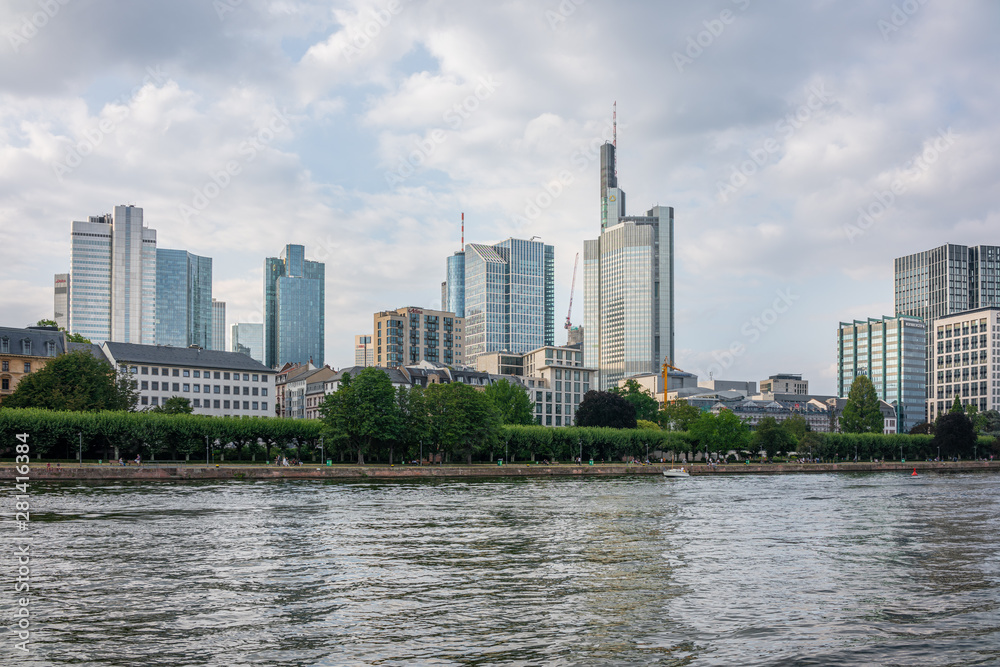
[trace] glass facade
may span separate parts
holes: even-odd
[[[288,244],[278,258],[266,258],[264,267],[265,279],[264,291],[265,303],[265,364],[272,367],[278,367],[286,363],[306,363],[310,361],[317,366],[324,366],[325,328],[325,267],[323,263],[306,260],[304,246]]]
[[[212,258],[198,256],[182,250],[156,249],[156,344],[183,347],[194,345],[207,349],[213,349],[212,304]]]
[[[554,248],[539,241],[528,241],[511,238],[496,245],[467,244],[465,254],[465,305],[466,360],[473,364],[477,355],[504,350],[518,355],[554,342]]]
[[[879,398],[895,407],[899,432],[906,432],[926,420],[924,357],[926,331],[924,321],[914,317],[896,317],[840,323],[838,334],[838,396],[846,398],[855,378],[861,375],[868,376],[875,388]]]
[[[215,299],[211,299],[211,339],[209,349],[221,351],[225,351],[226,307],[226,303]]]
[[[625,193],[619,189],[614,171],[615,148],[606,143],[601,150],[602,230],[599,239],[584,241],[584,315],[583,338],[584,366],[598,369],[598,387],[603,390],[616,385],[620,379],[640,374],[658,373],[664,358],[674,360],[673,208],[657,206],[651,209],[643,216],[625,216]]]
[[[465,251],[459,251],[447,258],[447,278],[443,293],[442,310],[454,313],[458,317],[465,317]]]
[[[231,326],[231,351],[245,354],[262,363],[264,359],[264,323],[238,323]]]
[[[63,273],[54,275],[54,312],[53,319],[56,323],[57,327],[68,330],[69,296],[69,273]]]

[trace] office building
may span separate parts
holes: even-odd
[[[809,393],[808,388],[808,380],[803,380],[801,374],[778,374],[770,376],[768,379],[759,381],[760,393],[783,394],[798,394],[805,395]]]
[[[479,354],[505,350],[519,355],[545,345],[554,345],[554,247],[538,241],[511,238],[495,245],[467,244],[465,251],[465,279],[464,302],[466,336],[465,357],[471,365]]]
[[[273,416],[274,379],[275,372],[243,354],[190,347],[180,348],[155,345],[145,345],[105,342],[102,347],[104,354],[114,367],[131,375],[138,391],[140,410],[161,405],[171,397],[183,397],[189,400],[195,414],[218,416]]]
[[[156,249],[156,344],[183,347],[194,345],[208,349],[216,349],[212,342],[216,332],[213,326],[212,271],[212,258],[198,256],[182,250]]]
[[[446,279],[442,286],[442,310],[452,312],[458,317],[465,317],[465,275],[466,267],[464,250],[460,250],[447,258]]]
[[[926,335],[924,322],[916,317],[897,317],[871,318],[840,324],[838,331],[838,396],[846,399],[856,376],[865,375],[871,380],[879,398],[892,406],[896,413],[895,422],[904,433],[926,420],[926,393],[924,361]]]
[[[245,354],[259,362],[264,363],[264,323],[238,323],[231,326],[231,351]]]
[[[438,311],[409,307],[374,313],[373,335],[375,350],[375,366],[390,368],[427,361],[448,365],[465,363],[464,348],[464,320],[447,311]]]
[[[1000,307],[985,307],[935,319],[933,353],[931,360],[934,382],[933,395],[927,400],[928,420],[932,422],[940,415],[949,412],[957,395],[963,406],[975,405],[979,412],[1000,409]]]
[[[0,327],[0,401],[15,390],[20,380],[27,375],[42,369],[53,358],[66,351],[65,333],[50,327],[38,327],[18,328]]]
[[[324,366],[325,332],[325,267],[324,263],[305,260],[305,246],[289,244],[282,251],[278,258],[266,258],[264,270],[265,332],[265,363],[272,367],[279,367],[287,363],[312,363],[317,366]]]
[[[141,344],[154,344],[156,332],[156,231],[143,226],[143,208],[122,205],[115,207],[112,214],[90,217],[88,221],[73,221],[72,229],[70,284],[77,286],[69,294],[69,330],[97,342],[108,340]]]
[[[373,339],[371,335],[355,335],[355,356],[354,365],[358,367],[370,367],[375,365],[375,361]]]
[[[607,389],[629,376],[658,372],[664,359],[674,360],[673,208],[654,205],[644,216],[626,216],[625,193],[617,185],[615,145],[606,142],[601,149],[601,231],[598,239],[584,241],[584,366],[597,369],[600,389]]]
[[[54,275],[54,312],[53,319],[56,323],[57,327],[68,331],[69,317],[69,283],[70,274],[66,273],[62,273]]]
[[[921,318],[926,324],[925,379],[928,400],[937,395],[933,367],[936,319],[954,314],[985,307],[1000,307],[1000,246],[970,246],[947,244],[939,247],[894,259],[895,314]]]
[[[226,345],[225,335],[226,325],[226,303],[213,298],[211,301],[211,313],[212,335],[211,345],[207,348],[218,351],[225,351]]]

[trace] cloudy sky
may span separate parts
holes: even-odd
[[[144,208],[146,224],[158,230],[158,245],[214,257],[214,295],[228,303],[228,321],[262,321],[262,261],[293,242],[327,265],[327,362],[337,367],[353,364],[353,335],[371,331],[372,311],[407,306],[439,307],[446,256],[459,248],[459,215],[465,211],[467,242],[538,236],[557,247],[557,323],[567,312],[574,255],[599,231],[598,145],[611,136],[612,103],[618,110],[619,179],[633,215],[659,204],[675,207],[677,365],[706,377],[758,380],[776,372],[803,372],[816,392],[835,392],[835,333],[839,321],[893,314],[892,258],[943,244],[1000,243],[1000,82],[999,5],[990,1],[719,0],[705,3],[516,0],[481,3],[434,0],[7,0],[0,5],[0,317],[3,325],[22,326],[52,315],[52,274],[69,269],[69,223],[128,202]],[[572,321],[582,321],[582,281],[578,281]]]

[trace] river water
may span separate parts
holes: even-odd
[[[28,655],[13,649],[12,633],[2,641],[1,664],[48,665],[1000,665],[1000,477],[985,474],[921,475],[884,474],[691,477],[687,479],[616,478],[348,483],[302,481],[165,483],[35,484],[32,488],[32,638]],[[11,583],[4,581],[4,625],[10,626]],[[5,545],[2,560],[6,579],[15,568]]]

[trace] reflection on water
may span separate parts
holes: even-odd
[[[561,479],[387,483],[258,482],[33,486],[34,642],[30,658],[0,656],[6,664],[102,665],[607,664],[718,665],[997,664],[1000,660],[1000,498],[995,477],[984,475],[908,477],[886,474],[663,479]]]

